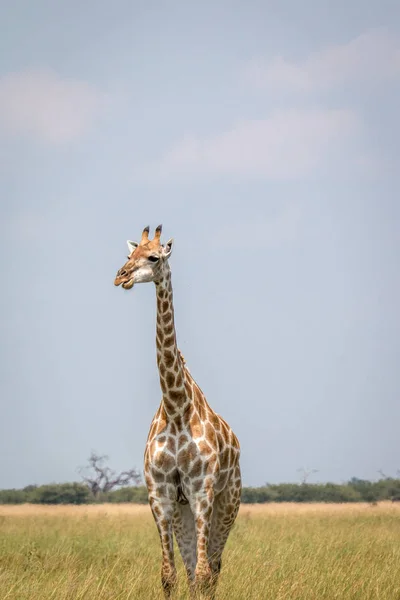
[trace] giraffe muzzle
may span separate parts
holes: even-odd
[[[131,276],[128,280],[125,275],[123,276],[117,275],[117,276],[114,281],[114,285],[118,287],[119,285],[123,286],[121,287],[127,290],[132,288],[134,284],[134,278],[132,277]]]
[[[132,277],[129,281],[122,283],[122,288],[126,289],[127,290],[132,288],[134,284],[134,281]]]

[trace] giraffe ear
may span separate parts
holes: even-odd
[[[172,252],[173,244],[173,239],[171,239],[165,244],[164,249],[164,258],[168,259],[170,256]]]
[[[128,239],[127,243],[130,255],[136,248],[137,248],[139,244],[133,241],[129,241]]]

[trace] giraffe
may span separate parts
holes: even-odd
[[[212,410],[200,388],[191,375],[182,354],[178,348],[174,320],[173,296],[169,260],[173,246],[172,238],[163,246],[160,241],[162,228],[159,224],[151,241],[149,237],[149,227],[144,228],[140,243],[128,241],[129,254],[127,261],[117,273],[114,284],[128,290],[138,283],[155,282],[157,305],[156,340],[157,358],[162,398],[151,424],[144,454],[144,472],[150,506],[160,536],[162,555],[161,580],[165,597],[169,599],[176,584],[173,539],[174,534],[186,569],[191,597],[214,598],[221,565],[221,556],[239,509],[241,492],[240,449],[238,439],[224,419]]]

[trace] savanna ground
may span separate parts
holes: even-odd
[[[320,600],[325,599],[400,600],[400,505],[383,503],[376,506],[362,505],[243,505],[224,554],[223,567],[217,596],[219,600]],[[57,506],[20,505],[16,506],[0,506],[0,598],[24,600],[146,600],[162,598],[160,582],[160,551],[157,533],[148,507],[134,505]],[[187,599],[185,574],[179,557],[178,563],[179,579],[177,599]]]

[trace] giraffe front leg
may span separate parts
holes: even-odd
[[[162,551],[162,557],[161,580],[165,597],[169,599],[177,580],[173,546],[173,529],[172,525],[173,521],[174,506],[173,502],[169,500],[149,497],[152,513],[156,523],[160,538]]]

